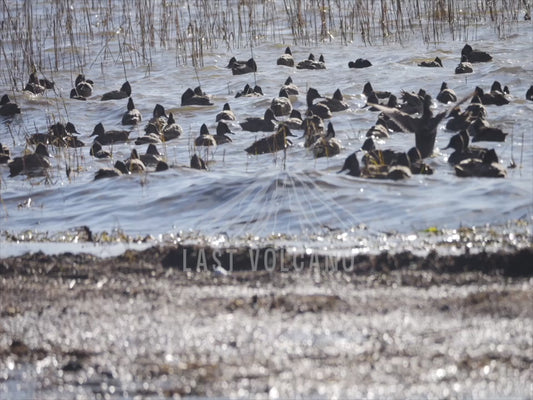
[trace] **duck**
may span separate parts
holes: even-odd
[[[279,125],[275,133],[267,137],[262,138],[254,142],[252,145],[244,150],[249,154],[256,155],[270,153],[274,153],[280,150],[284,150],[292,145],[292,142],[286,137],[291,136],[295,136],[286,125]]]
[[[86,101],[87,99],[84,97],[78,94],[76,88],[72,88],[70,92],[70,98],[76,100]]]
[[[231,57],[226,67],[226,68],[231,69],[235,66],[238,65],[242,65],[246,64],[246,61],[237,60],[234,56],[232,57]]]
[[[347,170],[348,170],[348,175],[356,177],[360,177],[361,175],[361,171],[358,159],[357,158],[357,152],[355,152],[351,154],[345,159],[343,166],[337,173],[341,173]]]
[[[390,149],[377,149],[374,141],[372,137],[366,139],[362,146],[360,150],[364,151],[364,154],[362,158],[362,161],[365,167],[371,166],[382,165],[380,166],[386,165],[387,166],[391,165],[396,164],[402,152],[398,152]]]
[[[96,158],[100,159],[104,159],[111,158],[111,154],[107,151],[103,150],[102,146],[98,141],[94,141],[93,144],[90,149],[90,155]]]
[[[423,61],[417,65],[420,67],[443,67],[443,65],[441,60],[437,55],[434,60],[427,61]]]
[[[236,62],[231,66],[232,74],[235,75],[240,75],[249,73],[253,73],[257,72],[257,65],[254,59],[250,58],[245,62],[244,63]]]
[[[470,114],[474,117],[478,118],[486,119],[488,114],[486,108],[482,103],[480,98],[478,94],[474,92],[474,94],[469,105],[466,107],[465,112],[471,113]]]
[[[387,91],[375,91],[372,86],[370,82],[366,82],[363,88],[363,92],[362,92],[367,98],[370,93],[374,93],[378,99],[385,99],[390,97],[391,96],[391,92]]]
[[[10,159],[10,151],[8,147],[7,146],[0,143],[0,164],[6,164]]]
[[[37,133],[33,134],[26,140],[27,144],[34,145],[41,143],[46,145],[51,144],[51,142],[52,138],[50,137],[49,133]]]
[[[406,154],[408,159],[408,163],[410,170],[412,174],[423,175],[432,175],[434,171],[430,166],[424,163],[419,151],[416,147],[412,147]],[[402,162],[400,159],[399,163],[402,164]]]
[[[135,145],[151,144],[149,143],[157,144],[162,142],[162,133],[158,129],[155,124],[148,123],[143,131],[145,132],[143,136],[139,137],[135,140]]]
[[[491,86],[490,91],[492,93],[500,93],[505,95],[509,95],[510,93],[508,86],[504,86],[503,89],[501,83],[497,80],[495,80]]]
[[[243,89],[242,91],[236,93],[235,98],[244,97],[256,97],[263,96],[263,92],[261,87],[259,85],[255,85],[253,89],[249,84],[246,84]]]
[[[481,118],[477,118],[475,121],[468,126],[467,131],[472,137],[472,142],[485,141],[504,142],[508,133],[503,132],[500,128],[492,127],[489,125],[487,121]]]
[[[209,96],[204,93],[199,86],[194,89],[189,88],[182,94],[181,101],[181,106],[193,105],[210,106],[214,104],[210,100]]]
[[[135,145],[153,144],[157,144],[162,143],[162,134],[157,130],[156,126],[152,124],[148,124],[146,128],[145,129],[145,133],[143,136],[139,137],[135,140]]]
[[[388,98],[387,102],[380,102],[380,101],[375,92],[370,92],[365,96],[367,97],[367,101],[365,105],[361,108],[368,108],[369,111],[376,112],[380,110],[374,106],[373,108],[373,104],[378,104],[389,107],[390,108],[398,108],[398,105],[396,96],[391,94],[392,95]]]
[[[348,66],[350,68],[354,68],[358,69],[371,67],[373,65],[372,64],[369,60],[361,58],[359,58],[354,61],[349,61]]]
[[[207,124],[202,124],[201,128],[200,129],[200,134],[195,140],[195,146],[215,146],[218,144],[217,143],[214,137],[210,134],[206,125]]]
[[[167,123],[163,128],[160,137],[166,142],[179,137],[183,134],[183,130],[181,126],[176,122],[174,116],[171,111],[168,116]]]
[[[412,164],[407,153],[401,153],[401,154],[395,164],[390,165],[387,171],[386,175],[386,179],[395,180],[401,180],[409,178],[412,176],[413,172],[412,173],[413,168]],[[423,164],[422,171],[425,171],[426,164],[421,163]],[[431,169],[431,173],[426,173],[430,175],[433,171]]]
[[[40,78],[39,80],[39,84],[45,88],[47,90],[54,89],[55,87],[55,82],[52,81],[46,78]]]
[[[322,136],[314,143],[312,151],[315,158],[326,157],[331,157],[340,153],[342,147],[339,141],[335,136],[335,131],[331,122],[329,122],[328,125],[326,135]]]
[[[510,101],[508,100],[503,92],[497,91],[486,93],[484,91],[481,87],[477,86],[474,91],[481,101],[481,104],[486,105],[495,105],[500,106],[504,105],[509,104]]]
[[[378,121],[384,125],[389,131],[396,132],[404,132],[404,131],[396,122],[386,115],[382,113],[381,112],[378,116]],[[396,107],[391,107],[390,105],[386,105],[390,108],[398,108]],[[393,98],[394,94],[393,96],[392,94],[390,98]]]
[[[29,77],[28,83],[24,89],[33,93],[38,94],[42,93],[46,90],[53,89],[55,88],[55,83],[47,78],[38,78],[35,65],[32,72]]]
[[[115,163],[113,168],[102,168],[98,170],[95,174],[94,180],[97,180],[105,178],[109,178],[123,175],[127,175],[130,173],[127,168],[124,162],[118,159]]]
[[[57,147],[65,147],[76,148],[83,147],[85,144],[74,135],[78,133],[74,125],[70,122],[64,123],[59,122],[52,125],[48,127],[48,142],[53,145]]]
[[[221,145],[227,143],[232,142],[232,139],[226,134],[233,134],[235,133],[231,131],[228,126],[225,122],[219,121],[217,127],[216,131],[216,135],[213,136],[215,140],[217,145]]]
[[[76,77],[75,81],[75,85],[76,93],[80,96],[87,98],[91,96],[92,94],[94,83],[91,79],[86,79],[84,74],[80,74]]]
[[[292,110],[292,104],[289,98],[289,96],[286,90],[282,88],[279,93],[279,96],[272,99],[270,107],[272,110],[275,117],[289,115]]]
[[[125,161],[125,165],[128,172],[131,173],[142,173],[146,171],[146,166],[142,160],[140,158],[138,153],[136,149],[135,148],[131,150],[130,158]]]
[[[322,97],[316,89],[312,87],[308,89],[306,96],[306,100],[308,109],[307,111],[313,114],[318,116],[323,119],[328,119],[332,117],[331,111],[327,104],[320,102],[314,103],[314,100]]]
[[[287,66],[290,67],[294,67],[295,64],[293,56],[291,50],[289,46],[287,46],[285,50],[284,54],[277,59],[277,65]]]
[[[456,134],[451,137],[449,143],[443,150],[449,149],[450,148],[454,150],[448,157],[448,164],[455,165],[466,159],[475,158],[482,159],[484,155],[488,149],[479,147],[474,147],[469,145],[470,140],[468,134],[465,129],[460,132]]]
[[[169,167],[168,163],[163,160],[161,160],[157,162],[155,169],[156,172],[160,172],[165,171],[169,169]]]
[[[140,160],[142,161],[145,166],[156,166],[161,160],[162,162],[161,154],[158,150],[155,144],[149,144],[145,153],[139,156]]]
[[[145,128],[145,133],[151,133],[155,131],[159,134],[164,128],[168,122],[168,117],[166,114],[165,107],[160,104],[156,104],[153,109],[152,118],[148,122]]]
[[[58,122],[48,127],[47,133],[36,133],[31,135],[27,140],[27,144],[36,144],[40,143],[45,144],[52,144],[58,147],[83,147],[84,143],[82,142],[73,135],[78,133],[74,125],[70,121],[65,124]]]
[[[221,120],[234,121],[236,120],[236,117],[233,111],[232,111],[229,103],[225,103],[221,112],[216,115],[215,121],[218,122]]]
[[[203,170],[207,170],[207,165],[205,161],[200,157],[197,154],[193,154],[192,158],[191,156],[190,167],[193,169]]]
[[[293,108],[289,116],[290,117],[285,120],[280,122],[280,124],[283,124],[289,127],[289,129],[294,130],[300,130],[304,128],[302,127],[303,121],[302,116],[299,110]]]
[[[533,86],[532,84],[526,92],[525,96],[526,100],[533,101]]]
[[[136,109],[132,98],[130,97],[129,97],[127,105],[127,111],[123,113],[122,119],[121,121],[122,125],[136,125],[142,121],[142,116],[141,112],[137,109]]]
[[[318,61],[315,60],[315,56],[311,53],[308,57],[308,59],[299,62],[296,67],[298,69],[308,69],[313,70],[322,69],[326,69],[325,60],[322,54],[320,56]]]
[[[373,179],[385,179],[398,180],[407,178],[411,176],[411,173],[408,167],[401,165],[396,165],[392,166],[388,165],[369,165],[362,169],[361,170],[357,156],[357,152],[354,152],[345,159],[343,166],[338,172],[339,173],[348,170],[348,175],[356,177],[361,177]]]
[[[63,122],[58,122],[54,124],[53,124],[48,127],[48,133],[57,137],[65,136],[66,135],[79,134],[76,129],[75,125],[71,122],[61,123]]]
[[[406,153],[400,152],[394,152],[391,150],[383,150],[384,152],[393,153],[395,154],[395,158],[389,162],[376,161],[371,163],[366,163],[361,173],[362,176],[366,178],[375,179],[402,180],[411,177],[410,161]]]
[[[461,51],[461,55],[467,58],[467,60],[471,63],[487,62],[492,60],[492,56],[486,52],[478,50],[474,50],[469,44],[465,44],[465,45]]]
[[[440,90],[437,96],[436,95],[436,100],[442,103],[446,104],[451,102],[453,103],[457,102],[457,97],[455,93],[452,89],[448,88],[447,82],[442,82]]]
[[[282,89],[286,90],[287,94],[290,96],[296,96],[299,94],[299,90],[298,88],[293,82],[292,78],[289,76],[285,81],[282,87]]]
[[[249,117],[245,119],[245,121],[241,122],[240,125],[243,130],[252,132],[265,131],[273,131],[276,127],[276,123],[273,121],[277,121],[272,110],[269,107],[265,112],[263,117]]]
[[[419,89],[418,93],[412,92],[407,92],[402,90],[401,94],[402,104],[399,105],[398,108],[405,113],[410,114],[422,113],[424,105],[424,100],[426,93],[424,89]]]
[[[21,110],[17,103],[12,102],[7,94],[5,94],[1,97],[0,102],[0,116],[12,116],[16,114],[20,114]]]
[[[387,129],[386,123],[383,118],[378,118],[376,124],[371,127],[366,133],[366,137],[370,137],[383,139],[388,138],[390,137],[388,127]]]
[[[24,90],[34,94],[43,94],[46,88],[43,84],[42,86],[35,72],[32,72],[29,77],[28,83],[26,85],[24,89]]]
[[[455,69],[455,74],[473,73],[473,68],[467,57],[463,55],[460,62]]]
[[[130,97],[132,92],[131,87],[129,81],[126,81],[121,87],[119,90],[115,90],[104,93],[101,98],[102,101],[113,100],[117,100],[126,98]]]
[[[422,158],[426,158],[432,155],[434,147],[438,125],[445,117],[448,112],[444,111],[434,116],[431,110],[432,101],[431,96],[426,94],[424,98],[422,115],[419,117],[414,117],[395,108],[390,108],[379,105],[373,105],[392,119],[401,127],[406,131],[415,133],[415,146],[420,152]]]
[[[305,138],[304,143],[304,147],[308,148],[314,145],[324,134],[324,130],[325,128],[323,120],[318,116],[313,114],[309,114],[302,123],[302,126],[304,130],[303,137]]]
[[[454,107],[450,112],[447,118],[449,118],[446,124],[445,128],[450,131],[459,131],[467,128],[476,118],[471,111],[461,112],[460,107]]]
[[[319,103],[324,104],[329,108],[331,112],[336,112],[343,111],[349,108],[349,106],[344,100],[341,90],[337,88],[332,97],[324,97],[323,100],[320,100]]]
[[[458,177],[484,177],[503,178],[507,176],[507,172],[504,166],[500,163],[497,155],[494,149],[490,149],[484,154],[482,159],[476,158],[472,158],[466,159],[454,166],[455,172]]]
[[[46,174],[46,172],[51,166],[49,159],[50,155],[45,145],[40,142],[33,153],[26,154],[20,157],[16,157],[8,163],[8,165],[10,172],[10,178],[20,174],[24,174],[30,177],[37,176],[42,176]]]
[[[92,134],[89,136],[97,136],[93,141],[98,141],[102,145],[107,145],[117,143],[123,143],[127,141],[130,133],[129,131],[123,131],[115,130],[105,131],[103,124],[100,121],[95,127]]]

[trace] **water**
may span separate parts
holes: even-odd
[[[107,147],[113,151],[113,161],[96,161],[89,154],[92,130],[99,121],[108,129],[123,129],[120,122],[127,100],[100,102],[100,95],[111,89],[118,89],[125,79],[123,65],[118,58],[102,58],[98,41],[88,51],[94,54],[93,62],[84,66],[85,75],[96,82],[92,98],[85,102],[70,100],[68,96],[78,69],[52,73],[58,92],[37,96],[18,91],[13,94],[5,81],[0,84],[0,93],[8,93],[21,106],[23,114],[13,119],[1,118],[0,142],[8,144],[13,155],[20,155],[26,147],[25,138],[32,133],[45,132],[49,123],[60,120],[73,122],[86,146],[80,149],[53,149],[51,179],[18,177],[10,178],[7,166],[1,165],[1,231],[17,234],[28,230],[52,235],[84,224],[94,232],[119,230],[128,235],[137,236],[193,233],[203,237],[215,237],[221,234],[230,239],[277,237],[304,242],[315,235],[336,235],[345,231],[357,237],[384,232],[407,233],[433,227],[454,229],[462,226],[502,224],[518,219],[531,222],[533,190],[533,138],[530,134],[533,103],[525,100],[525,93],[532,82],[533,59],[530,52],[533,35],[530,22],[521,21],[514,26],[515,32],[502,40],[490,26],[476,26],[476,38],[470,44],[493,54],[493,62],[474,65],[474,74],[454,75],[463,41],[448,40],[428,46],[414,38],[407,42],[367,47],[357,41],[345,47],[338,39],[311,46],[291,46],[296,62],[305,59],[310,52],[325,57],[327,70],[312,71],[276,66],[276,59],[284,52],[285,44],[269,42],[253,47],[253,55],[259,67],[257,74],[234,76],[225,67],[231,55],[243,60],[250,57],[250,49],[228,50],[222,47],[204,51],[204,66],[196,70],[190,65],[177,65],[175,51],[153,51],[151,66],[125,62],[127,77],[132,86],[135,105],[142,113],[144,122],[130,133],[131,142]],[[444,129],[444,123],[439,127],[434,157],[426,160],[436,173],[430,176],[415,176],[403,182],[366,180],[337,173],[346,157],[362,145],[367,130],[376,122],[377,114],[362,108],[366,100],[361,93],[365,82],[370,81],[376,90],[389,90],[398,95],[403,91],[417,91],[422,87],[435,98],[444,80],[461,98],[470,94],[476,85],[488,90],[495,79],[511,89],[512,103],[502,107],[488,106],[488,121],[510,133],[504,143],[479,143],[485,147],[494,147],[505,167],[515,160],[519,168],[509,169],[506,179],[459,179],[447,162],[448,150],[443,150],[452,134]],[[321,94],[330,96],[339,87],[351,108],[334,115],[331,121],[344,148],[339,156],[316,160],[303,145],[303,138],[294,138],[294,146],[284,153],[249,156],[243,150],[263,135],[242,131],[237,122],[229,124],[234,132],[233,143],[219,146],[213,151],[195,150],[209,161],[209,172],[188,169],[194,141],[203,122],[215,133],[215,116],[228,101],[240,121],[249,116],[261,116],[289,75],[301,91],[293,106],[304,112],[306,88],[315,87]],[[169,171],[93,181],[94,174],[99,168],[112,166],[115,160],[127,158],[134,147],[143,154],[147,146],[136,146],[132,141],[140,135],[157,102],[173,113],[185,132],[180,138],[158,146],[171,167]],[[188,88],[197,86],[199,80],[204,91],[213,96],[214,107],[180,107],[181,94]],[[415,144],[411,133],[394,133],[390,139],[378,141],[378,147],[406,150]],[[246,83],[261,85],[266,96],[258,98],[234,98]],[[360,57],[368,58],[375,66],[362,70],[348,69],[347,63]],[[443,60],[444,68],[419,68],[416,62],[437,56]],[[65,172],[67,163],[75,171],[68,179]],[[436,112],[451,107],[435,103]],[[1,246],[7,248],[4,234]]]

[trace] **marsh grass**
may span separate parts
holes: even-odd
[[[174,51],[177,65],[190,63],[196,67],[203,67],[205,50],[223,48],[228,50],[253,47],[264,42],[310,45],[339,39],[344,44],[361,42],[366,45],[401,41],[418,38],[428,45],[439,42],[449,35],[455,40],[472,40],[476,36],[478,24],[490,23],[501,38],[511,31],[513,21],[520,19],[531,7],[522,0],[467,1],[463,0],[283,0],[274,1],[256,0],[187,0],[183,2],[172,2],[165,0],[141,0],[96,2],[92,0],[80,0],[75,3],[71,0],[32,1],[1,3],[0,8],[0,56],[3,66],[0,70],[0,79],[6,87],[22,88],[34,65],[40,73],[46,75],[59,70],[73,71],[73,75],[98,63],[104,65],[122,63],[126,75],[127,66],[146,66],[150,71],[153,57],[158,52]]]

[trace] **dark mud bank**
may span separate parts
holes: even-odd
[[[52,277],[73,278],[88,277],[93,274],[133,274],[137,273],[151,275],[171,269],[186,272],[217,272],[222,274],[234,272],[307,272],[317,269],[324,272],[341,272],[357,274],[385,273],[404,269],[426,271],[436,273],[453,273],[480,272],[486,274],[496,274],[509,277],[531,277],[533,273],[533,247],[513,251],[467,253],[458,255],[442,255],[433,251],[422,257],[409,251],[395,253],[385,252],[376,255],[362,254],[351,256],[332,256],[314,253],[310,254],[289,253],[284,249],[262,248],[219,249],[190,245],[192,246],[155,246],[142,251],[129,250],[120,256],[103,258],[88,254],[65,253],[57,255],[48,255],[41,252],[0,259],[0,276],[21,275],[44,275]]]

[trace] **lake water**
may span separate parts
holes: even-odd
[[[226,243],[269,238],[280,244],[290,241],[302,243],[320,237],[344,243],[386,232],[410,233],[433,227],[455,229],[462,226],[499,225],[522,218],[530,226],[533,208],[533,137],[531,133],[533,102],[525,100],[525,92],[533,82],[533,29],[530,21],[517,21],[503,39],[489,24],[473,27],[467,42],[492,54],[493,62],[474,64],[474,74],[454,75],[465,40],[445,39],[428,45],[413,37],[403,42],[367,46],[358,39],[346,45],[338,38],[309,45],[292,45],[287,27],[279,31],[280,42],[267,40],[250,48],[229,49],[221,44],[216,48],[203,50],[203,67],[179,64],[176,50],[153,49],[150,65],[121,59],[112,38],[107,50],[100,40],[89,41],[83,51],[89,55],[83,69],[87,77],[95,81],[93,96],[85,102],[68,99],[73,80],[79,71],[66,56],[59,63],[71,66],[59,72],[45,71],[56,82],[56,90],[38,96],[14,90],[5,72],[0,83],[0,94],[7,93],[23,108],[20,117],[0,119],[0,142],[9,146],[13,155],[23,154],[29,134],[46,132],[48,124],[60,120],[73,122],[86,146],[79,149],[52,149],[53,165],[49,179],[20,176],[11,179],[7,165],[1,165],[0,217],[2,253],[7,254],[7,233],[18,235],[27,231],[57,239],[61,233],[86,224],[93,232],[117,230],[133,237],[151,235],[157,238],[186,236],[214,240],[223,236]],[[426,160],[435,172],[429,176],[416,175],[402,182],[368,180],[337,173],[346,157],[362,146],[367,130],[376,122],[377,114],[364,108],[363,84],[370,81],[376,90],[388,90],[399,96],[401,92],[424,89],[435,98],[444,80],[461,98],[470,94],[477,85],[488,91],[494,79],[511,88],[511,103],[501,107],[487,105],[489,122],[509,133],[505,143],[481,142],[481,146],[495,148],[503,164],[517,163],[505,179],[458,178],[446,160],[451,151],[443,150],[452,134],[439,125],[434,156]],[[351,108],[335,114],[331,121],[344,148],[339,155],[315,160],[300,138],[293,138],[294,145],[284,153],[250,156],[243,150],[262,135],[243,131],[237,122],[229,124],[234,132],[233,142],[209,151],[192,146],[203,122],[215,133],[215,116],[228,101],[240,122],[250,116],[261,116],[289,75],[301,91],[292,106],[305,112],[305,93],[310,86],[329,97],[339,87]],[[185,132],[180,138],[158,146],[171,167],[168,171],[93,181],[97,169],[112,166],[117,159],[126,159],[133,148],[144,154],[146,147],[132,143],[140,135],[157,102],[173,113]],[[120,123],[128,99],[100,102],[103,92],[121,87],[126,75],[133,89],[132,96],[145,121],[131,131],[129,143],[105,147],[113,152],[113,160],[97,161],[89,155],[93,127],[101,121],[107,129],[123,129]],[[297,62],[312,54],[325,56],[327,70],[310,71],[275,65],[288,43]],[[182,92],[199,84],[212,97],[213,107],[179,106]],[[253,52],[259,72],[234,77],[226,66],[230,56],[247,60]],[[378,147],[404,151],[415,145],[412,133],[393,133],[389,139],[378,141]],[[263,87],[264,97],[234,98],[246,83]],[[188,169],[190,157],[195,151],[209,161],[209,172]],[[348,69],[348,62],[360,57],[368,58],[374,65],[366,69]],[[419,68],[416,63],[439,56],[443,60],[444,68]],[[451,107],[434,103],[436,113]],[[75,171],[67,178],[65,171],[67,164]],[[2,56],[0,69],[5,70],[5,60]],[[43,53],[51,57],[52,46]]]

